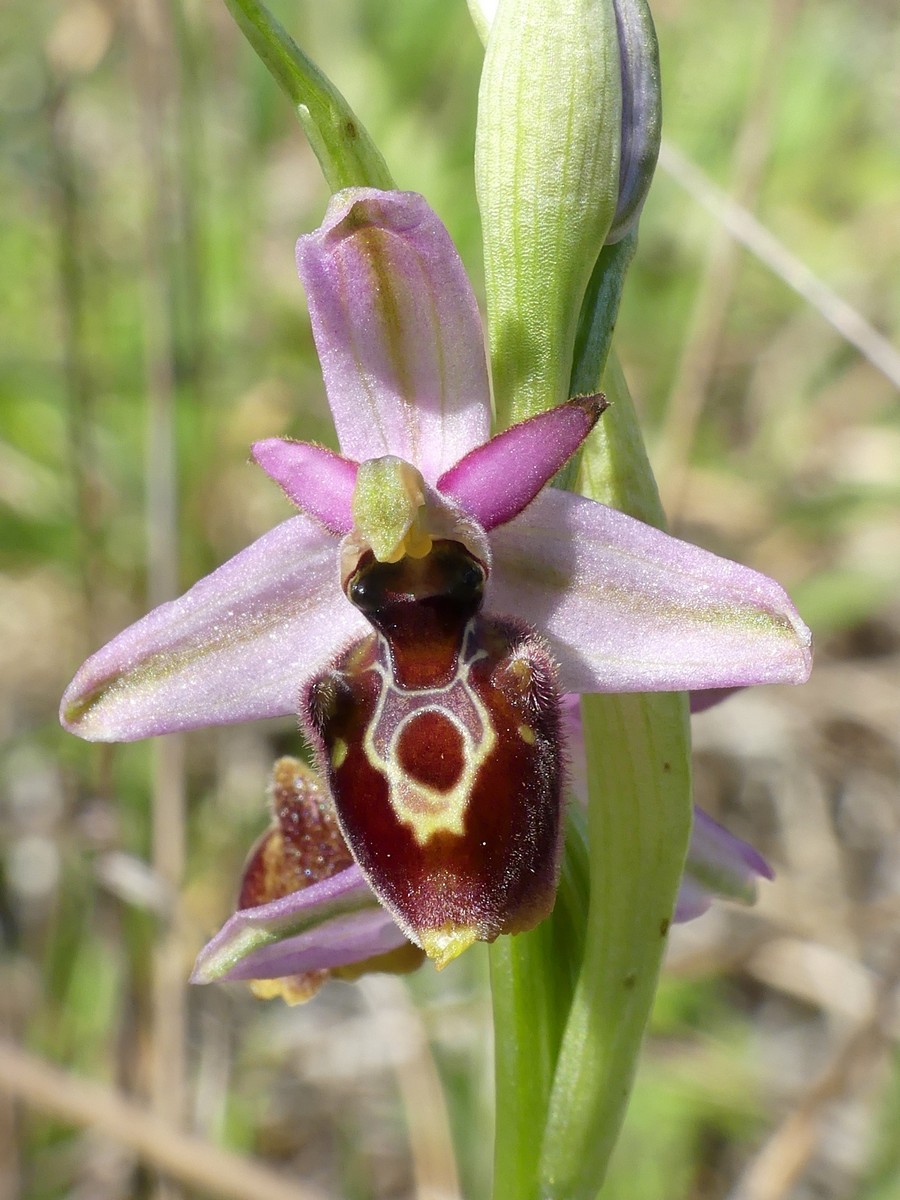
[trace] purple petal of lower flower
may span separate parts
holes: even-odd
[[[757,878],[773,879],[773,872],[766,860],[750,845],[730,833],[695,804],[693,808],[693,826],[683,875],[673,918],[675,922],[686,922],[703,914],[717,898],[728,899],[747,904],[755,902]],[[587,803],[588,784],[583,729],[578,695],[568,694],[562,697],[561,708],[570,763],[570,779],[572,788],[583,804]]]
[[[811,636],[781,586],[759,573],[696,547],[595,502],[548,487],[517,519],[492,531],[494,562],[485,608],[498,615],[513,614],[535,626],[548,639],[560,665],[562,689],[577,692],[675,691],[805,681],[811,668]]]
[[[752,846],[731,834],[700,808],[694,805],[694,821],[685,868],[674,916],[676,922],[688,921],[705,912],[714,898],[728,899],[750,905],[756,900],[758,878],[772,879],[774,874],[768,863]]]
[[[335,542],[318,524],[302,514],[280,525],[197,584],[179,599],[163,604],[109,642],[81,667],[63,697],[60,716],[63,725],[87,740],[128,741],[172,731],[296,713],[302,687],[340,648],[368,630],[368,623],[346,599],[339,586]]]
[[[711,906],[714,897],[712,893],[703,888],[685,875],[682,880],[680,885],[673,917],[673,923],[685,923],[695,919],[704,914]]]
[[[214,981],[277,978],[334,968],[364,961],[402,946],[407,941],[386,910],[380,906],[359,868],[354,865],[328,879],[264,905],[237,911],[199,954],[191,979],[195,983],[209,983]]]
[[[358,472],[358,464],[318,445],[279,438],[272,438],[256,442],[251,450],[254,460],[282,489],[290,500],[305,513],[319,521],[332,533],[341,536],[349,532],[353,525],[351,505]]]
[[[752,886],[757,875],[767,879],[774,879],[774,873],[764,858],[751,846],[732,834],[700,808],[695,806],[689,860],[695,865],[692,873],[695,878],[705,877],[712,878],[727,877],[733,879],[737,888],[738,876]]]

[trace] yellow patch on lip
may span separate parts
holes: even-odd
[[[448,921],[440,927],[426,931],[421,934],[421,942],[426,954],[434,963],[438,970],[442,969],[477,940],[477,930],[471,926],[462,925],[452,921]]]
[[[525,724],[520,724],[517,730],[519,737],[528,745],[535,745],[535,734],[533,729],[529,726]]]
[[[348,750],[348,744],[343,738],[336,738],[331,753],[331,765],[334,770],[339,770],[347,758]]]

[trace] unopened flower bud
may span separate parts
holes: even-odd
[[[575,331],[585,288],[617,211],[622,103],[616,12],[612,0],[499,0],[495,16],[485,8],[481,28],[491,21],[479,98],[475,171],[484,242],[485,274],[496,411],[500,428],[564,401],[568,395]]]

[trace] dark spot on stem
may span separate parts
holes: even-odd
[[[630,990],[634,988],[637,980],[637,971],[630,971],[624,978],[623,982],[626,989]]]
[[[670,920],[664,917],[660,923],[660,933],[661,937],[665,937],[669,929],[670,925]]]

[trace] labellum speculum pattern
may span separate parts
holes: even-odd
[[[346,597],[370,620],[374,632],[351,647],[309,690],[306,715],[317,738],[345,837],[376,892],[404,931],[441,966],[474,942],[531,928],[549,913],[555,896],[560,851],[562,770],[559,701],[554,665],[541,639],[522,624],[481,614],[486,568],[462,543],[440,538],[423,556],[404,555],[398,562],[379,562],[368,549],[345,584]]]

